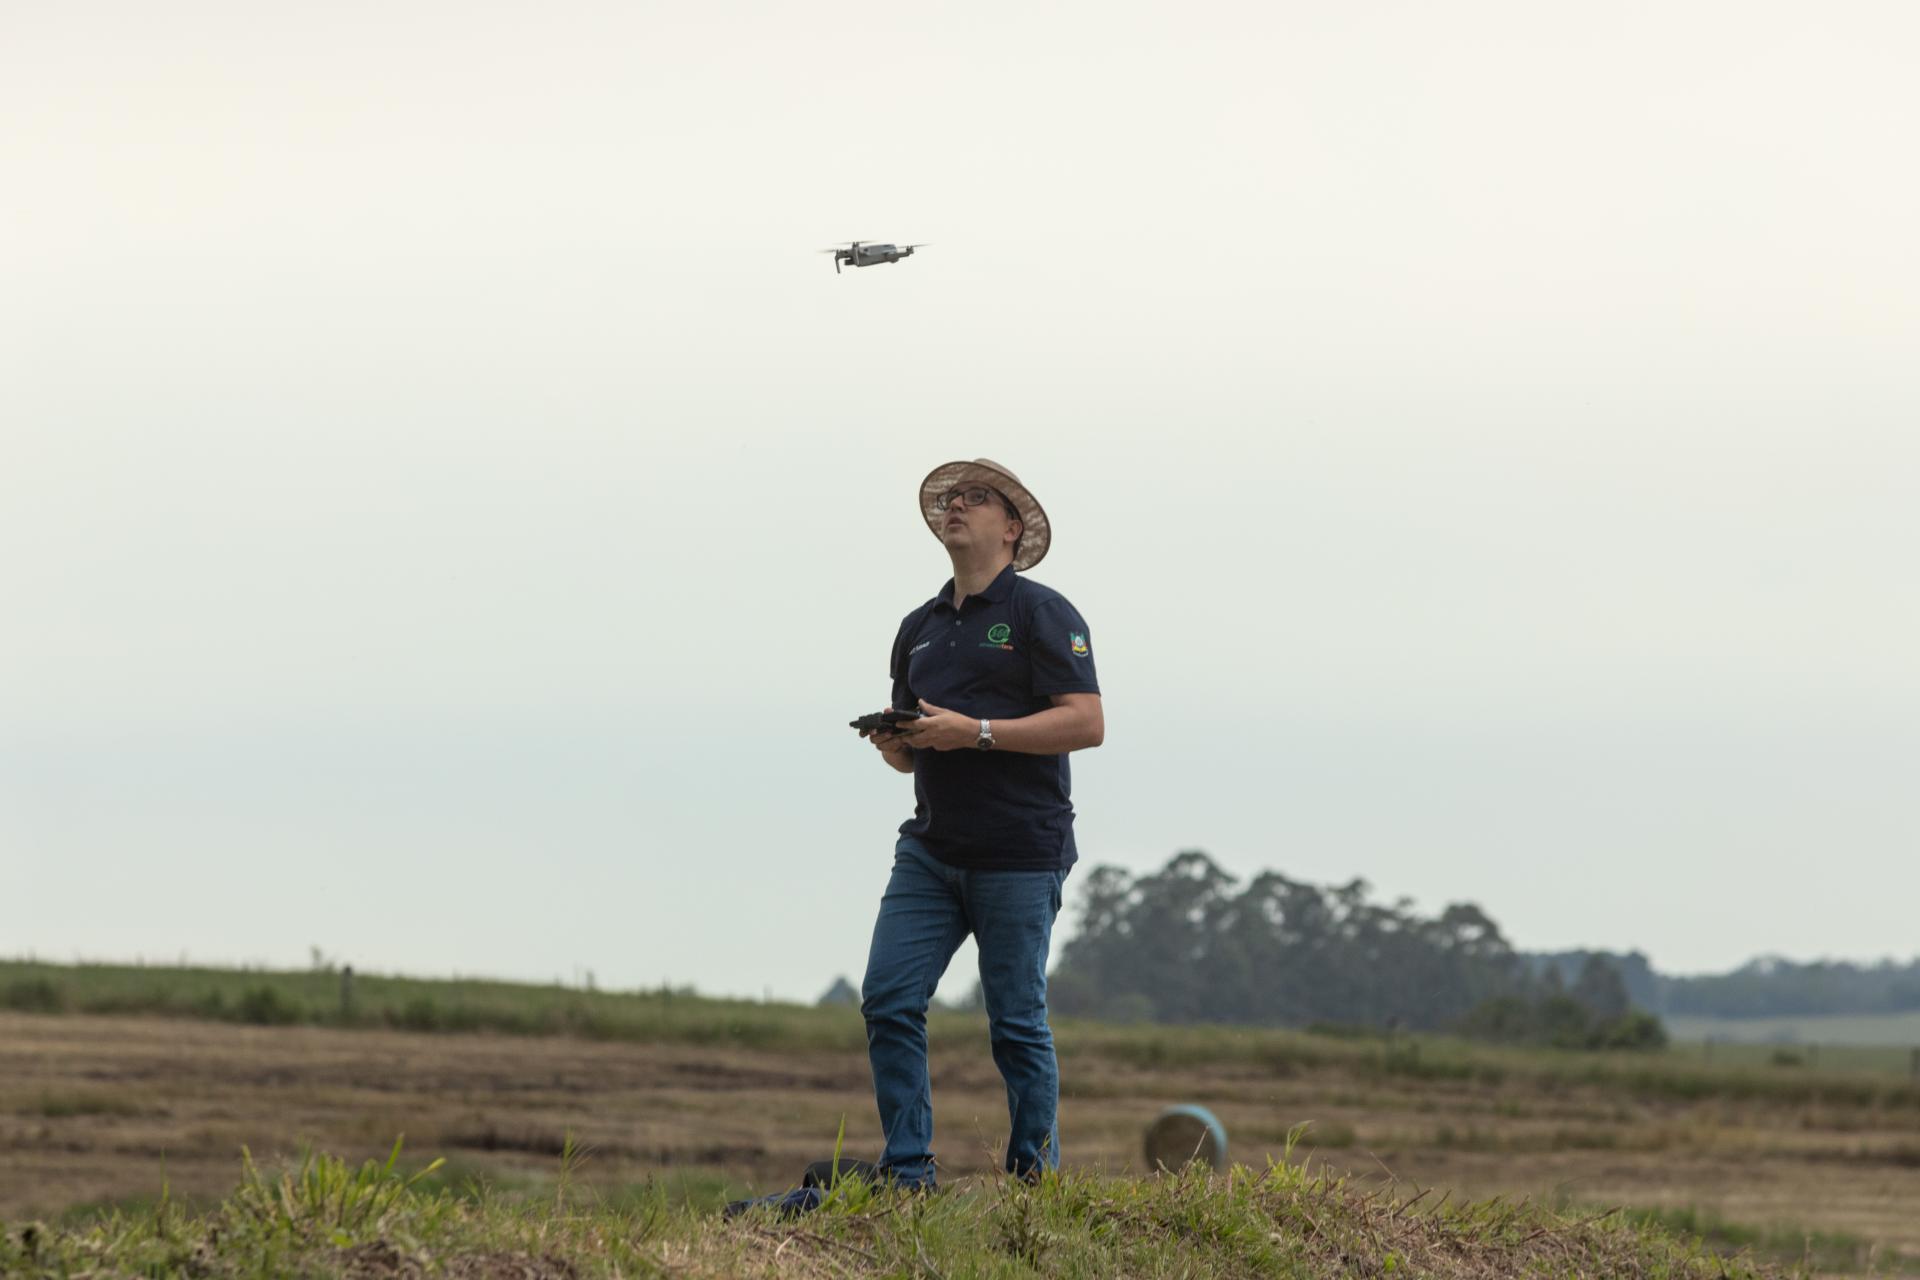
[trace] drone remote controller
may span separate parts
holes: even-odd
[[[917,710],[897,710],[892,709],[882,712],[868,714],[849,722],[850,726],[863,733],[875,733],[883,729],[892,729],[897,731],[900,723],[922,718],[924,714]]]

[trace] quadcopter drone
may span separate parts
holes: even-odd
[[[843,262],[858,268],[883,263],[895,263],[911,255],[918,247],[928,247],[924,244],[897,245],[854,241],[846,247],[820,250],[833,256],[836,274],[840,273]]]

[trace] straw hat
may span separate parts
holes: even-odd
[[[954,489],[976,484],[989,486],[1002,494],[1013,504],[1023,525],[1019,553],[1011,565],[1017,571],[1025,571],[1040,562],[1046,554],[1050,543],[1050,526],[1044,509],[1014,474],[999,464],[987,459],[976,459],[971,461],[953,461],[937,466],[922,482],[918,493],[921,512],[930,530],[939,539],[943,516],[936,504],[940,495]]]

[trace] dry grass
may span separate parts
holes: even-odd
[[[449,1158],[443,1186],[476,1176],[518,1188],[550,1184],[569,1134],[589,1151],[574,1178],[614,1199],[648,1178],[681,1178],[698,1198],[788,1185],[807,1161],[825,1156],[844,1117],[849,1151],[871,1156],[878,1140],[864,1056],[840,1050],[785,1051],[544,1038],[246,1026],[200,1021],[0,1013],[0,1220],[56,1216],[77,1206],[152,1198],[165,1182],[176,1200],[211,1202],[230,1191],[243,1144],[266,1160],[290,1156],[304,1144],[355,1159],[383,1153],[402,1132],[412,1153]],[[1147,1067],[1081,1047],[1063,1054],[1063,1135],[1069,1164],[1085,1173],[1138,1171],[1140,1132],[1165,1104],[1201,1100],[1226,1124],[1235,1160],[1260,1168],[1298,1122],[1313,1122],[1302,1148],[1316,1165],[1380,1186],[1445,1189],[1457,1197],[1524,1196],[1555,1204],[1692,1208],[1733,1223],[1846,1233],[1882,1253],[1920,1249],[1920,1116],[1911,1109],[1781,1103],[1763,1098],[1654,1099],[1561,1080],[1360,1077],[1334,1067],[1263,1067],[1254,1062]],[[934,1060],[938,1145],[949,1179],[994,1169],[1005,1128],[1004,1094],[981,1031],[979,1043],[938,1049]]]

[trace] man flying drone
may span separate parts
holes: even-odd
[[[913,254],[916,248],[928,247],[924,244],[910,244],[897,246],[893,244],[852,241],[847,247],[827,249],[819,251],[833,255],[836,274],[840,273],[843,262],[858,268],[883,263],[895,263]]]
[[[893,1185],[932,1189],[936,1181],[926,1011],[954,952],[969,935],[975,937],[993,1059],[1006,1085],[1011,1127],[1004,1161],[1006,1170],[1029,1181],[1059,1164],[1058,1069],[1048,1018],[1046,964],[1065,879],[1077,858],[1068,756],[1104,742],[1104,711],[1086,623],[1065,596],[1023,575],[1048,553],[1052,525],[1034,495],[1012,472],[989,459],[947,461],[919,484],[917,511],[949,556],[954,576],[903,619],[891,649],[891,707],[854,723],[892,770],[914,776],[915,813],[899,827],[891,875],[879,906],[862,992],[871,1068],[885,1145],[877,1171]]]

